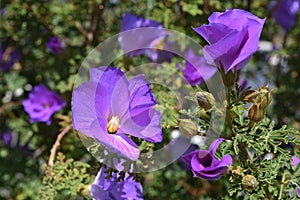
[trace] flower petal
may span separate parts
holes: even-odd
[[[210,151],[212,155],[214,155],[219,146],[222,141],[224,141],[224,138],[219,138],[215,140],[210,146],[209,151]]]
[[[125,120],[121,123],[120,128],[123,133],[127,134],[147,140],[151,142],[161,142],[162,140],[162,131],[160,123],[161,116],[160,112],[156,110],[151,108],[151,109],[145,111],[135,116],[130,116],[128,113],[126,117],[124,117]]]
[[[235,31],[231,33],[222,39],[215,43],[211,45],[204,48],[204,55],[206,59],[209,64],[213,64],[214,63],[219,66],[223,66],[226,73],[230,70],[237,64],[235,61],[238,57],[241,50],[247,40],[249,36],[248,37],[247,27],[245,27],[240,31]],[[226,46],[227,51],[224,51],[224,46]],[[243,59],[241,58],[240,57],[239,61]]]

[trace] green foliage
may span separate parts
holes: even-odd
[[[43,178],[43,182],[44,186],[39,193],[40,199],[66,199],[66,198],[70,199],[80,196],[84,195],[87,199],[89,194],[87,187],[94,181],[92,180],[96,177],[90,175],[89,172],[90,165],[79,161],[75,161],[72,159],[66,159],[62,153],[58,153],[57,157],[57,161],[55,163],[53,167],[47,166],[43,166],[43,168],[45,175]]]

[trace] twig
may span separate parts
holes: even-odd
[[[280,187],[280,191],[278,199],[279,200],[282,198],[282,195],[285,182],[285,174],[283,174]]]
[[[51,149],[49,158],[48,162],[48,166],[52,167],[54,165],[54,161],[57,149],[60,145],[60,142],[61,140],[67,132],[68,132],[72,129],[72,125],[68,125],[70,126],[65,127],[62,132],[58,135],[56,140],[54,144]]]
[[[11,102],[7,103],[0,107],[0,115],[6,110],[11,108],[12,107],[16,106],[21,105],[21,101],[13,101],[15,102]]]

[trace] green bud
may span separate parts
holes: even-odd
[[[206,110],[208,110],[212,108],[215,104],[215,99],[211,93],[204,91],[199,91],[201,92],[197,92],[196,95],[197,101],[199,106]]]
[[[197,135],[198,131],[198,127],[197,127],[196,123],[195,123],[192,121],[188,119],[180,119],[179,122],[179,129],[180,133],[181,133],[186,136],[192,136]]]
[[[265,109],[259,104],[254,103],[249,109],[248,112],[248,117],[251,121],[256,122],[257,122],[261,121],[264,117],[265,113]]]
[[[247,190],[253,190],[257,187],[259,183],[258,183],[256,178],[252,175],[245,175],[242,179],[242,183],[243,187]]]

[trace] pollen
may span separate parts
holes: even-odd
[[[163,50],[164,48],[164,39],[162,39],[158,41],[154,46],[155,50]]]
[[[119,128],[120,125],[120,121],[118,117],[117,116],[113,116],[109,121],[107,125],[107,129],[108,133],[113,134],[117,132]]]

